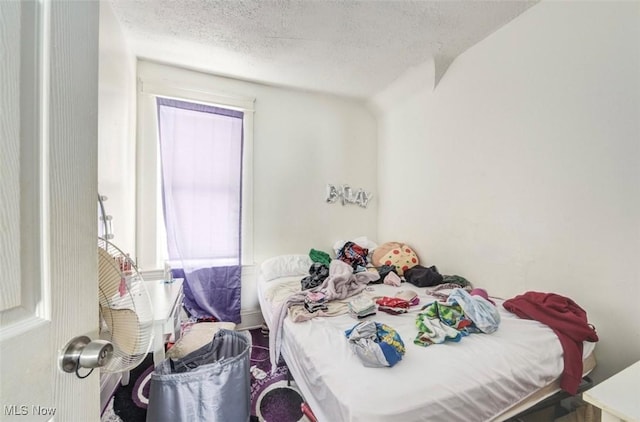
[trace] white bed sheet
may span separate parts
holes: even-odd
[[[381,312],[369,318],[389,325],[399,333],[405,343],[406,353],[401,361],[392,368],[365,368],[349,347],[344,331],[359,322],[350,316],[318,317],[306,322],[296,323],[287,317],[283,327],[282,353],[303,394],[320,422],[431,421],[492,421],[506,410],[557,379],[563,371],[562,349],[558,339],[551,329],[535,321],[520,319],[503,308],[497,299],[502,319],[499,330],[492,334],[471,334],[457,343],[447,343],[424,347],[413,344],[416,334],[415,319],[420,306],[435,299],[426,294],[426,290],[404,283],[401,287],[374,284],[375,294],[393,296],[400,290],[412,289],[419,293],[422,303],[407,314],[391,315]],[[259,299],[265,321],[271,323],[272,305],[266,298],[268,290],[280,283],[299,283],[301,276],[277,279],[267,282],[259,278],[258,287]],[[587,356],[593,351],[595,344],[586,342],[583,355]]]

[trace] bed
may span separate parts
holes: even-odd
[[[423,347],[412,343],[416,335],[415,318],[422,305],[435,300],[426,289],[404,283],[399,288],[383,284],[370,285],[365,294],[380,296],[393,296],[400,290],[412,289],[419,293],[421,304],[405,314],[392,315],[381,312],[368,318],[389,325],[400,334],[406,347],[404,358],[393,367],[371,368],[363,366],[350,347],[343,332],[360,322],[347,314],[330,317],[318,317],[299,324],[286,317],[282,328],[281,353],[305,399],[320,422],[359,421],[500,421],[515,415],[559,391],[559,377],[563,370],[562,347],[553,331],[537,321],[520,319],[503,308],[501,299],[494,299],[501,313],[500,328],[494,334],[471,334],[457,343],[446,343]],[[258,297],[265,321],[270,324],[274,310],[281,298],[300,289],[300,280],[304,275],[266,276],[258,276]],[[583,352],[583,371],[586,376],[595,366],[594,343],[585,342]]]

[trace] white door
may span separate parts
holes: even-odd
[[[0,1],[0,421],[55,420],[65,422],[99,421],[99,370],[82,380],[59,369],[59,354],[69,339],[79,335],[97,336],[97,258],[96,245],[98,45],[98,2],[54,0]]]

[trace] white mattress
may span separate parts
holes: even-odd
[[[298,324],[287,318],[284,323],[282,353],[300,389],[320,422],[357,421],[481,421],[494,420],[506,410],[556,380],[563,371],[562,348],[556,336],[551,329],[535,321],[520,319],[501,307],[497,299],[502,319],[499,330],[492,334],[471,334],[457,343],[448,343],[422,347],[412,343],[416,335],[415,317],[421,306],[404,315],[391,315],[381,312],[369,318],[389,325],[399,333],[405,343],[406,353],[398,364],[390,368],[365,368],[349,347],[344,331],[359,322],[348,315],[327,318],[319,317]],[[280,278],[268,282],[258,279],[259,300],[266,322],[271,323],[272,305],[265,298],[267,290],[280,283],[299,283],[302,276]],[[419,293],[423,305],[434,299],[426,294],[426,290],[405,283],[400,287],[373,284],[376,294],[394,296],[399,290],[412,289]],[[592,343],[585,343],[583,356],[589,355],[596,346]]]

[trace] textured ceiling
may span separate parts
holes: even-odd
[[[237,78],[278,85],[355,97],[368,98],[384,88],[409,68],[435,57],[439,65],[444,68],[458,55],[533,5],[535,1],[380,1],[258,0],[111,0],[112,5],[135,54],[139,57]]]

